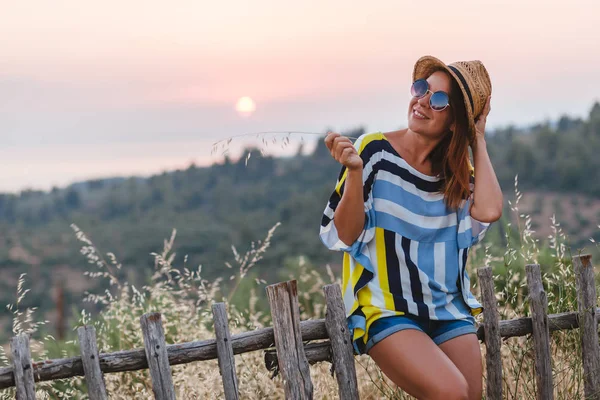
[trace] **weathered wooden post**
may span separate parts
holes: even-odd
[[[152,387],[156,399],[161,400],[175,400],[175,394],[168,357],[161,316],[161,313],[149,313],[143,315],[140,319],[145,348],[145,352],[152,381]]]
[[[576,280],[576,284],[578,300],[578,313],[579,329],[581,330],[582,350],[582,354],[584,373],[584,391],[586,399],[600,399],[600,352],[598,338],[598,323],[596,311],[597,303],[594,269],[591,260],[591,255],[579,255],[572,258]]]
[[[348,399],[350,400],[359,399],[359,395],[353,351],[350,333],[348,329],[345,310],[340,288],[338,284],[330,284],[323,287],[326,300],[326,327],[330,340],[333,359],[333,365],[338,384],[340,399]]]
[[[313,387],[310,375],[309,364],[305,355],[300,326],[300,321],[297,291],[297,284],[295,280],[267,285],[266,290],[271,310],[275,344],[277,352],[278,363],[284,382],[285,395],[287,399],[304,400],[313,398]]]
[[[539,264],[527,264],[526,269],[527,279],[534,344],[535,356],[535,367],[537,391],[537,398],[541,400],[553,400],[553,385],[548,321],[547,310],[547,297],[543,287]]]
[[[217,347],[218,363],[223,382],[225,399],[228,400],[237,400],[239,395],[238,382],[236,373],[235,362],[230,332],[228,326],[228,319],[225,304],[221,302],[212,305],[213,320],[216,338]]]
[[[16,389],[16,400],[31,400],[35,399],[35,388],[29,341],[29,335],[25,333],[22,333],[11,339],[11,348],[13,371]]]
[[[497,302],[494,286],[492,268],[489,266],[478,268],[477,272],[479,285],[484,309],[483,312],[484,319],[483,323],[484,331],[484,338],[486,349],[486,369],[487,373],[486,388],[486,398],[492,400],[502,400],[502,371],[501,348],[501,339],[499,325],[499,313],[497,307]]]
[[[82,362],[90,400],[107,400],[107,396],[105,384],[101,370],[99,360],[99,355],[97,346],[95,328],[87,325],[77,329]]]

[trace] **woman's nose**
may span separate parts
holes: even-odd
[[[423,107],[429,108],[429,97],[431,92],[428,92],[422,97],[418,99],[419,104]]]

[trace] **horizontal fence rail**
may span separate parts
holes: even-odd
[[[208,360],[217,359],[217,347],[215,339],[208,339],[177,344],[167,344],[167,352],[170,366]],[[69,358],[45,360],[32,363],[36,382],[68,378],[78,376],[85,376],[80,355]],[[100,366],[102,373],[114,373],[149,369],[144,348],[99,354]],[[269,327],[230,336],[234,354],[240,354],[253,351],[271,349],[274,345],[273,327]],[[516,319],[499,321],[500,336],[505,340],[512,337],[524,336],[532,333],[532,324],[531,317],[521,317]],[[328,339],[324,319],[300,321],[300,326],[303,341]],[[550,332],[560,330],[579,328],[576,311],[548,315],[548,323]],[[0,368],[0,389],[15,386],[12,367]],[[485,341],[483,326],[478,326],[477,336],[480,341]],[[319,354],[314,356],[314,360],[321,357],[325,362],[329,356],[319,350]],[[328,341],[318,347],[329,350],[330,346]],[[600,320],[600,308],[596,308],[597,320]]]
[[[176,365],[207,360],[217,359],[217,348],[216,339],[203,340],[167,345],[167,352],[170,365]],[[47,360],[32,363],[36,382],[67,378],[85,375],[80,355],[70,358]],[[110,373],[132,371],[148,369],[148,365],[144,348],[99,354],[100,366],[103,373]],[[253,351],[267,349],[274,346],[274,336],[272,326],[253,331],[232,335],[231,340],[234,354],[240,354]],[[312,340],[327,339],[327,334],[324,319],[301,321],[300,326],[303,340]],[[15,386],[12,367],[0,368],[0,389]]]

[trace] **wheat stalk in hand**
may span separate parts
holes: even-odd
[[[281,142],[281,148],[285,148],[290,142],[290,137],[292,134],[309,135],[318,135],[323,136],[322,132],[291,131],[263,131],[261,132],[247,133],[233,136],[214,142],[212,148],[211,155],[220,150],[222,151],[221,155],[225,155],[229,151],[228,146],[234,138],[253,135],[261,139],[262,145],[266,147],[266,146],[270,145],[264,135],[278,135],[285,134]],[[277,144],[277,137],[273,137],[271,140],[271,144]],[[246,166],[251,154],[250,152],[246,157]],[[264,148],[260,147],[260,152],[264,157]],[[349,136],[348,138],[357,140],[357,138]],[[303,143],[304,139],[301,135],[301,143]]]

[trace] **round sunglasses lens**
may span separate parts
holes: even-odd
[[[417,97],[419,98],[424,96],[427,92],[428,88],[428,84],[426,80],[423,79],[419,79],[414,82],[413,83],[411,87],[411,92],[412,96]]]
[[[438,111],[443,109],[448,105],[449,101],[447,94],[443,92],[436,92],[431,96],[430,101],[430,105],[433,110],[437,110]]]

